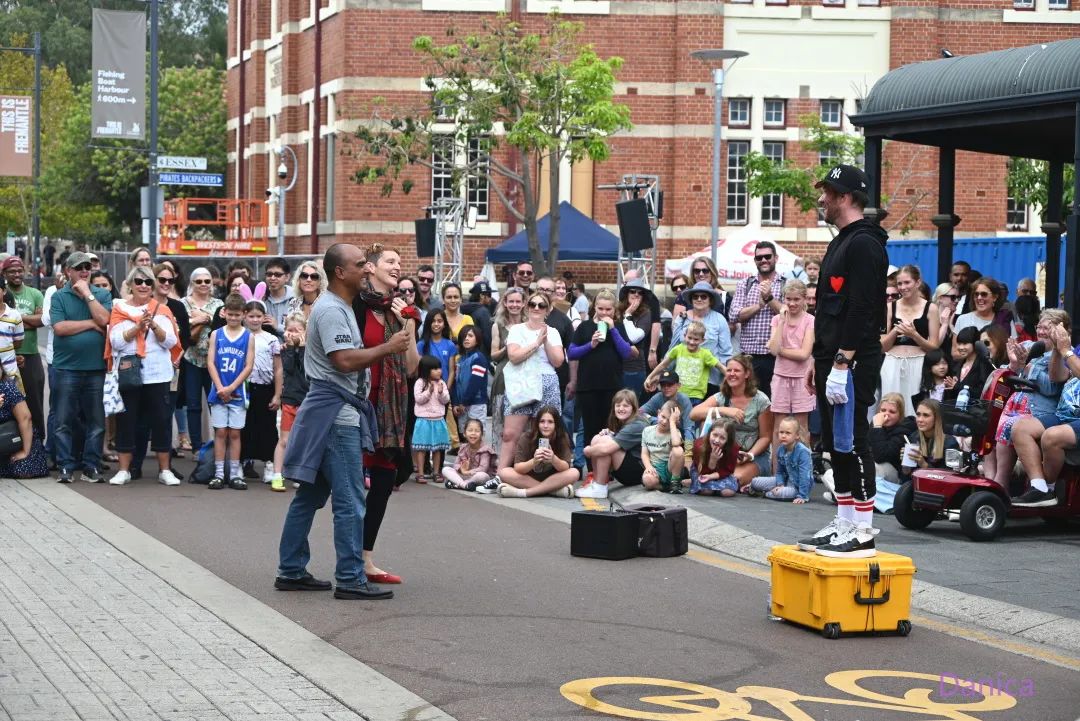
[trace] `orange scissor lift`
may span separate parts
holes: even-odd
[[[160,227],[159,252],[173,255],[230,256],[266,254],[269,250],[268,235],[268,207],[262,200],[227,199],[177,198],[166,201]]]

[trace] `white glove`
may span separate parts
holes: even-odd
[[[830,404],[835,405],[846,403],[848,401],[847,390],[847,383],[850,370],[833,368],[828,376],[825,388],[825,397]]]
[[[623,327],[631,345],[635,345],[643,339],[645,335],[645,331],[634,324],[634,323],[629,317],[623,320]]]

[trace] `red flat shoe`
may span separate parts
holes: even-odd
[[[384,573],[372,574],[367,574],[367,578],[369,582],[380,584],[401,584],[403,579],[399,576],[394,574],[383,572]]]

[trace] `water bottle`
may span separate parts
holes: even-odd
[[[967,409],[969,402],[969,390],[967,386],[963,386],[957,397],[955,405],[956,410],[960,411],[964,411]]]

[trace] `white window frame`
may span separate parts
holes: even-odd
[[[763,125],[768,128],[779,127],[784,127],[786,124],[786,100],[777,98],[766,98],[763,102]],[[780,112],[780,120],[769,120],[770,108],[771,104],[775,110],[776,104],[779,104]]]
[[[841,128],[843,121],[843,101],[834,99],[825,99],[820,101],[819,113],[819,117],[823,125],[830,128]],[[835,122],[827,118],[826,107],[831,108],[835,108]],[[830,119],[833,113],[829,112],[828,116]]]
[[[1035,10],[1035,0],[1013,0],[1013,8],[1017,10]]]
[[[830,7],[845,7],[845,0],[822,0],[823,6]]]
[[[745,159],[750,150],[750,141],[728,141],[725,197],[726,201],[726,220],[729,225],[746,225],[748,221],[749,198],[746,186]]]
[[[1011,231],[1026,231],[1029,226],[1029,220],[1030,206],[1026,205],[1018,204],[1012,196],[1007,197],[1006,218],[1006,230]],[[1012,222],[1012,217],[1022,213],[1024,219],[1019,223]]]
[[[1070,8],[1070,0],[1048,0],[1048,10],[1055,11],[1068,11]]]
[[[431,159],[431,204],[444,197],[465,197],[468,206],[477,206],[477,220],[488,220],[490,212],[490,188],[489,179],[486,174],[470,174],[461,180],[462,185],[454,188],[453,175],[453,166],[458,165],[467,165],[479,152],[480,138],[470,138],[465,147],[458,143],[450,130],[436,131],[437,142],[450,144],[454,156],[448,163],[444,156],[433,152]]]
[[[761,197],[761,209],[760,220],[762,226],[781,226],[783,222],[783,212],[784,196],[780,194],[768,194]],[[783,163],[786,152],[786,143],[782,141],[764,141],[762,145],[762,153],[775,163],[779,164]],[[779,150],[779,155],[771,151]]]
[[[875,7],[880,5],[880,0],[858,0],[857,4],[860,6],[873,6]]]
[[[729,98],[728,105],[728,127],[749,127],[751,123],[751,118],[752,102],[750,98],[740,97],[742,98]],[[736,122],[732,119],[735,115],[733,109],[736,103],[744,106],[743,110],[739,114],[740,120]]]

